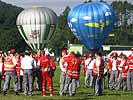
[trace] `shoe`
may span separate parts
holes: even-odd
[[[71,94],[70,96],[75,96],[75,94]]]
[[[24,96],[28,96],[28,93],[24,93],[23,92]]]
[[[53,94],[50,94],[50,96],[53,96]]]
[[[6,94],[5,90],[4,92],[3,90],[3,96],[7,95]]]
[[[44,97],[46,97],[46,95],[41,95]]]
[[[19,96],[19,93],[17,92],[14,93],[16,94],[14,95]]]
[[[29,96],[34,96],[31,94],[29,94]]]

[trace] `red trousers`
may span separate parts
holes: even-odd
[[[45,95],[46,95],[46,83],[48,86],[50,94],[53,94],[53,89],[52,84],[53,86],[52,78],[53,77],[49,76],[48,72],[44,71],[42,71],[42,76],[41,74],[42,78],[41,77],[42,81],[42,96]]]

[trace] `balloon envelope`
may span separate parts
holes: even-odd
[[[100,48],[105,41],[108,36],[108,34],[112,31],[114,23],[114,12],[111,6],[106,3],[102,2],[91,2],[87,3],[81,4],[75,7],[69,12],[68,17],[68,24],[71,30],[76,37],[89,49],[96,49]]]
[[[31,8],[23,10],[19,15],[18,15],[16,23],[19,31],[22,36],[28,45],[33,49],[43,49],[45,44],[46,43],[48,42],[53,34],[54,30],[55,30],[57,21],[57,17],[56,13],[52,10],[48,8],[44,7],[33,7]]]

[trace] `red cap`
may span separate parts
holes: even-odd
[[[76,54],[72,51],[70,53],[71,56]]]
[[[124,54],[121,52],[119,55],[119,57],[122,57]]]
[[[60,52],[63,54],[67,54],[67,50],[65,49],[64,49]]]
[[[113,57],[117,57],[118,56],[117,52],[114,52],[113,55]]]
[[[114,52],[113,52],[109,55],[112,56],[113,56]]]
[[[12,54],[16,53],[15,52],[15,49],[11,49],[10,52]]]
[[[4,51],[0,51],[0,54],[4,53],[2,52]]]

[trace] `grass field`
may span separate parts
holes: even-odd
[[[72,100],[70,99],[77,100],[133,100],[133,91],[129,91],[115,90],[104,89],[104,95],[102,96],[94,96],[93,93],[93,89],[88,88],[84,88],[84,77],[81,73],[80,77],[81,75],[80,79],[81,83],[80,89],[79,87],[77,90],[76,96],[72,97],[71,98],[68,94],[65,96],[61,96],[58,94],[59,90],[60,83],[59,85],[59,83],[60,71],[58,67],[57,70],[56,70],[53,82],[54,88],[54,94],[51,98],[49,95],[49,93],[47,90],[47,97],[42,97],[41,95],[41,91],[35,91],[33,92],[33,96],[31,97],[27,96],[27,97],[23,95],[22,91],[20,94],[20,96],[15,96],[13,90],[12,92],[13,87],[11,82],[11,88],[9,92],[8,92],[6,96],[2,96],[2,92],[0,95],[0,100],[56,100],[54,99],[59,100]]]

